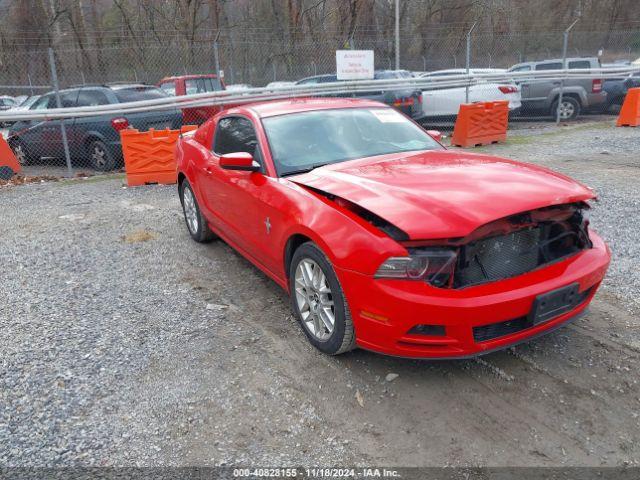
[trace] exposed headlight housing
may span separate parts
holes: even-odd
[[[416,280],[422,280],[434,286],[439,287],[450,286],[452,281],[457,257],[457,251],[445,248],[420,248],[418,249],[410,249],[410,255],[406,257],[390,257],[382,263],[375,274],[375,278],[386,278]]]

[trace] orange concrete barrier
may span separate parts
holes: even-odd
[[[625,99],[620,111],[617,121],[617,126],[624,126],[635,127],[640,126],[640,88],[632,88],[627,91]]]
[[[176,183],[177,179],[176,163],[174,153],[175,144],[180,134],[188,131],[195,130],[198,126],[184,126],[179,130],[157,130],[151,129],[145,132],[140,132],[135,129],[125,129],[120,131],[127,181],[128,186],[160,183],[165,184]]]
[[[21,172],[21,167],[13,152],[4,138],[0,134],[0,180],[8,180],[15,174]]]
[[[508,101],[497,101],[493,102],[482,102],[470,104],[461,104],[455,124],[451,142],[452,145],[462,147],[476,146],[506,141],[509,114]]]

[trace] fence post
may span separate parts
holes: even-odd
[[[395,0],[395,69],[400,71],[400,48],[399,27],[399,18],[400,14],[399,9],[399,0]]]
[[[214,55],[215,69],[218,80],[219,81],[221,82],[222,80],[220,77],[219,55],[218,50],[218,45],[217,38],[214,42]]]
[[[471,28],[467,33],[466,38],[466,75],[469,76],[470,72],[471,48],[471,34],[476,26],[477,22],[474,23]],[[467,77],[467,83],[465,89],[465,103],[469,103],[469,80]]]
[[[34,95],[34,91],[32,82],[30,74],[27,74],[30,90],[30,95],[32,96]]]
[[[579,19],[577,19],[564,31],[563,38],[563,49],[562,60],[563,70],[567,71],[567,59],[568,37],[570,31]],[[556,113],[556,125],[559,125],[562,106],[563,96],[564,80],[564,75],[560,83],[560,87],[558,99],[558,103]]]
[[[62,108],[62,104],[59,90],[59,86],[53,49],[50,46],[48,50],[51,75],[56,98],[56,104],[57,108]],[[66,162],[69,176],[73,176],[70,154],[64,118],[60,119],[60,127]]]

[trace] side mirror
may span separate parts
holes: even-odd
[[[254,160],[252,154],[245,152],[235,152],[233,153],[225,154],[221,155],[219,164],[221,168],[229,170],[250,171],[258,171],[260,168],[260,164]]]
[[[442,141],[442,132],[441,132],[437,130],[427,130],[427,134],[437,141],[440,142]]]

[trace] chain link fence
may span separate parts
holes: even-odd
[[[373,50],[376,70],[395,70],[395,44],[393,35],[383,38],[370,32],[362,32],[350,39],[325,34],[320,42],[293,36],[267,42],[258,31],[254,37],[240,39],[221,35],[215,41],[138,38],[119,46],[28,50],[0,50],[0,95],[13,96],[18,102],[27,99],[21,109],[42,110],[123,103],[160,97],[165,94],[181,95],[205,92],[223,88],[215,75],[219,69],[227,88],[240,90],[249,86],[261,87],[275,82],[319,81],[307,77],[336,74],[336,49]],[[73,175],[81,171],[112,171],[123,167],[119,130],[131,127],[139,130],[177,128],[184,124],[199,124],[221,107],[174,108],[165,110],[67,119],[3,121],[2,133],[27,172]],[[435,78],[440,70],[481,71],[488,69],[562,69],[563,32],[493,33],[474,31],[468,35],[450,34],[443,29],[418,35],[400,35],[400,66],[404,75],[420,76],[428,72]],[[514,115],[539,115],[551,121],[557,106],[558,80],[546,79],[542,81],[494,83],[479,81],[464,87],[425,90],[415,97],[421,108],[420,119],[429,126],[454,121],[459,104],[468,101],[508,99]],[[566,53],[568,68],[596,68],[600,65],[627,65],[640,57],[640,30],[577,32],[569,33]],[[640,74],[614,79],[573,79],[562,83],[564,103],[577,114],[609,111],[623,100],[627,88],[640,85]],[[3,109],[14,107],[8,99]]]

